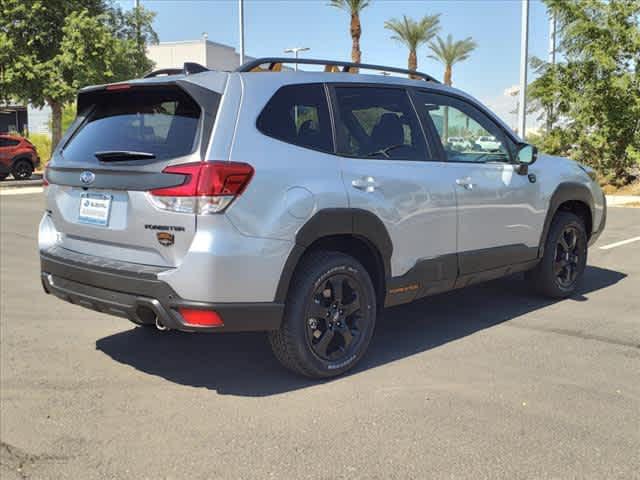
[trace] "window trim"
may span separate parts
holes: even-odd
[[[283,143],[289,145],[326,154],[335,155],[336,153],[336,137],[332,114],[331,106],[325,82],[311,82],[309,83],[297,83],[285,84],[278,87],[276,91],[271,94],[256,117],[254,125],[256,129],[260,134]],[[291,87],[308,87],[311,86],[321,86],[328,115],[330,134],[330,149],[328,150],[290,142],[269,134],[259,127],[259,121],[263,114],[266,108],[276,95],[283,89]]]
[[[488,123],[494,126],[505,140],[507,145],[507,152],[509,156],[509,161],[505,162],[493,161],[453,161],[448,159],[442,142],[433,121],[430,117],[424,120],[418,112],[418,117],[421,122],[427,123],[426,130],[430,131],[431,141],[436,142],[435,147],[439,152],[441,161],[449,163],[460,164],[491,165],[516,165],[517,162],[515,154],[517,147],[523,143],[501,125],[495,121],[484,106],[465,97],[447,92],[443,92],[422,88],[410,87],[411,95],[415,100],[419,93],[447,99],[453,103],[443,103],[442,105],[458,109],[482,126],[469,112],[476,112],[486,119]],[[455,103],[459,104],[457,107]]]
[[[436,162],[440,161],[427,140],[427,136],[412,98],[410,87],[402,85],[393,85],[371,82],[325,82],[329,93],[330,107],[332,111],[332,117],[334,120],[333,126],[335,138],[334,149],[335,155],[344,158],[363,160],[402,162]],[[340,87],[359,88],[371,88],[397,90],[402,90],[408,98],[409,104],[418,122],[418,130],[420,138],[424,148],[425,158],[421,159],[379,158],[372,157],[368,158],[344,154],[338,151],[338,145],[340,142],[337,124],[340,120],[340,115],[336,93],[336,88]]]

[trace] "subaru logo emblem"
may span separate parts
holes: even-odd
[[[88,185],[89,185],[94,182],[95,178],[95,174],[93,172],[87,171],[83,171],[80,176],[80,180],[83,184]]]

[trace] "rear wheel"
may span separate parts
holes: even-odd
[[[586,266],[587,256],[587,237],[583,221],[573,213],[567,212],[558,212],[552,222],[545,244],[543,257],[537,267],[526,274],[535,290],[544,295],[553,298],[565,298],[574,293],[583,275]]]
[[[358,261],[347,255],[337,252],[320,251],[311,254],[303,260],[292,281],[283,322],[279,330],[268,333],[274,354],[283,365],[294,372],[313,378],[324,378],[340,375],[354,366],[363,356],[369,344],[375,327],[376,315],[376,299],[373,285],[368,273]]]
[[[21,159],[16,161],[12,169],[12,173],[13,177],[17,180],[25,180],[31,177],[33,171],[33,167],[30,161],[25,159]]]

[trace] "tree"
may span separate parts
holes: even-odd
[[[433,54],[427,56],[443,64],[445,68],[444,77],[444,84],[452,86],[452,68],[454,64],[468,59],[477,46],[476,42],[470,37],[463,40],[454,41],[450,33],[445,42],[439,35],[434,42],[430,42],[429,47]]]
[[[11,54],[5,57],[0,54],[1,65],[0,70],[0,98],[10,98],[40,106],[48,104],[52,111],[52,143],[55,147],[62,135],[62,112],[64,104],[73,100],[79,88],[91,84],[123,80],[140,74],[138,62],[131,60],[137,58],[138,51],[134,40],[117,37],[109,14],[111,7],[110,0],[3,0],[0,4],[0,51],[5,49],[10,41]]]
[[[346,11],[351,15],[350,28],[350,33],[352,40],[352,45],[351,58],[354,63],[361,63],[360,37],[362,32],[360,18],[360,12],[370,5],[370,0],[331,0],[329,5]]]
[[[629,179],[629,168],[640,163],[640,3],[635,0],[547,0],[547,5],[554,13],[558,21],[560,37],[559,52],[562,60],[553,66],[539,60],[534,62],[539,74],[530,87],[530,95],[541,112],[541,118],[551,115],[553,127],[542,142],[541,147],[550,153],[570,155],[578,161],[592,165],[605,175],[613,175],[619,182]]]
[[[128,11],[123,10],[119,5],[113,5],[107,12],[109,19],[110,26],[117,38],[127,41],[133,41],[135,47],[134,52],[134,56],[131,60],[134,66],[135,76],[140,76],[149,71],[153,65],[146,55],[146,46],[152,44],[158,44],[159,38],[152,26],[155,18],[155,12],[147,10],[142,6],[138,6]]]
[[[390,37],[409,48],[408,65],[409,70],[416,71],[418,66],[417,53],[418,48],[433,38],[439,30],[439,14],[427,15],[417,22],[403,14],[403,20],[393,19],[385,22],[385,28],[390,30],[395,33]],[[409,78],[417,78],[412,74]]]

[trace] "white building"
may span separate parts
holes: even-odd
[[[181,68],[185,62],[195,62],[213,70],[221,70],[231,71],[238,67],[240,63],[240,57],[235,48],[208,40],[205,34],[202,39],[190,41],[162,42],[156,45],[150,45],[147,50],[147,57],[155,63],[154,69]],[[245,57],[245,61],[253,60],[253,57]]]

